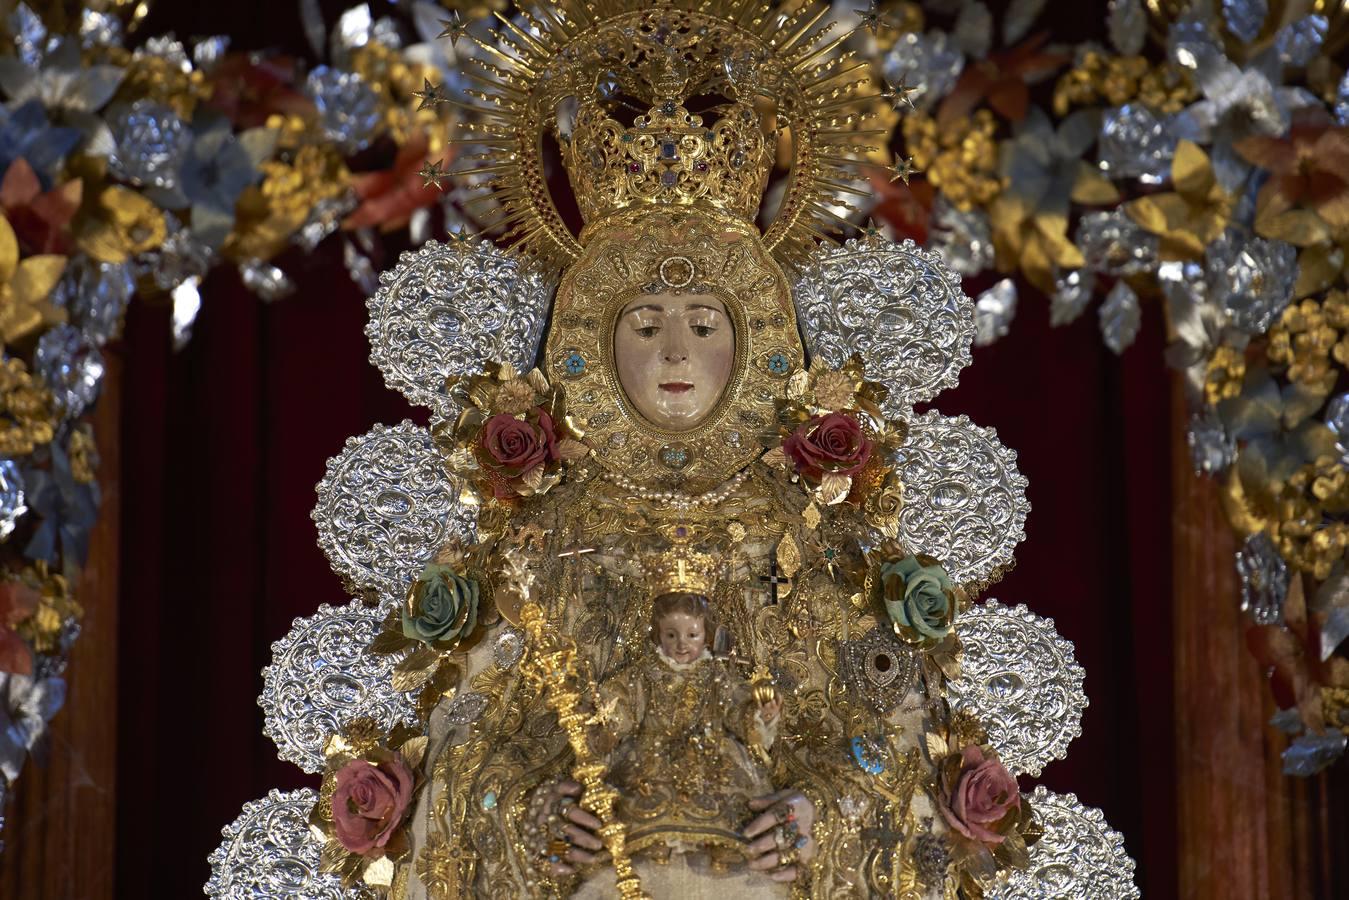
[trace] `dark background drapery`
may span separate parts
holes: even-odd
[[[325,460],[372,425],[417,417],[367,363],[364,298],[348,278],[332,241],[307,259],[286,258],[300,288],[294,296],[267,306],[248,294],[230,272],[215,273],[203,286],[205,305],[189,348],[171,353],[167,309],[136,305],[129,313],[123,349],[120,653],[118,664],[115,886],[118,897],[196,897],[207,875],[206,857],[243,803],[276,788],[318,783],[276,758],[255,702],[272,642],[286,633],[293,618],[348,601],[319,551],[309,514]],[[935,406],[997,429],[1002,441],[1019,452],[1033,507],[1016,569],[989,594],[1054,618],[1061,633],[1076,643],[1091,703],[1067,760],[1049,766],[1039,782],[1102,808],[1139,864],[1139,884],[1150,899],[1177,896],[1171,585],[1171,414],[1159,309],[1148,308],[1144,333],[1120,361],[1101,346],[1093,314],[1067,328],[1049,329],[1046,299],[1026,289],[1011,336],[977,354],[959,389],[942,396]],[[231,34],[234,48],[269,47],[306,54],[294,5],[252,1],[154,6],[145,33]],[[1054,24],[1056,38],[1073,41],[1100,28],[1102,10],[1060,2],[1043,20]],[[330,15],[345,4],[324,2]]]

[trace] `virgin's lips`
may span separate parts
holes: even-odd
[[[675,393],[682,393],[690,390],[694,387],[692,384],[683,382],[660,383],[659,388],[664,391]]]

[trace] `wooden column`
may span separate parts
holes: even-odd
[[[1227,523],[1220,504],[1220,483],[1194,475],[1186,442],[1187,415],[1178,385],[1173,392],[1173,493],[1176,750],[1180,852],[1179,895],[1183,900],[1315,900],[1338,895],[1323,893],[1329,869],[1325,779],[1308,781],[1282,776],[1280,755],[1287,740],[1267,723],[1275,711],[1266,680],[1245,644],[1246,619],[1239,609],[1239,585],[1233,562],[1238,542]]]
[[[0,897],[16,900],[111,900],[114,888],[116,750],[120,492],[121,358],[109,350],[103,392],[92,417],[101,460],[98,472],[102,493],[100,518],[91,535],[89,559],[75,591],[84,609],[82,632],[74,645],[67,674],[67,701],[50,725],[49,754],[44,765],[30,758],[20,775],[1,836],[6,846],[0,861]]]

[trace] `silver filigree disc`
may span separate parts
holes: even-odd
[[[258,701],[265,714],[264,733],[276,743],[279,757],[314,775],[322,771],[325,763],[323,745],[353,717],[371,717],[386,730],[399,722],[414,723],[416,718],[411,695],[394,690],[390,678],[399,655],[366,654],[365,649],[378,632],[384,613],[357,600],[338,609],[323,605],[310,617],[296,619],[288,635],[272,644],[272,663],[263,670],[264,687]]]
[[[320,545],[333,568],[354,595],[377,594],[385,611],[400,603],[410,582],[446,541],[452,538],[472,541],[477,513],[460,502],[460,487],[446,469],[427,429],[406,421],[395,427],[377,426],[364,436],[349,438],[342,453],[328,461],[326,474],[318,486],[318,503],[311,516],[317,526]]]
[[[897,244],[876,236],[850,240],[841,246],[821,244],[795,285],[794,296],[799,320],[810,354],[838,367],[855,354],[862,354],[866,376],[890,389],[883,411],[891,418],[905,417],[914,404],[929,401],[942,390],[956,385],[961,370],[970,363],[975,327],[973,302],[963,292],[959,276],[952,272],[935,252],[922,249],[909,239]]]
[[[284,793],[273,788],[265,798],[246,804],[238,818],[222,830],[223,841],[207,858],[213,871],[203,891],[215,900],[256,900],[285,897],[289,900],[361,900],[369,895],[362,888],[344,889],[339,876],[319,872],[321,843],[310,829],[308,818],[319,794],[308,788]]]
[[[1056,633],[1053,620],[1036,616],[1023,605],[1009,608],[993,599],[962,612],[954,624],[962,649],[960,677],[948,683],[948,697],[953,708],[973,713],[988,730],[990,742],[1009,772],[1037,776],[1048,762],[1065,757],[1069,743],[1081,733],[1081,718],[1088,701],[1083,689],[1084,671],[1075,660],[1073,644]]]
[[[1026,795],[1043,825],[1045,835],[1030,849],[1030,865],[1025,871],[1013,871],[1008,879],[986,893],[987,900],[1137,900],[1141,895],[1133,880],[1135,864],[1124,849],[1122,836],[1108,826],[1100,810],[1083,805],[1074,794],[1059,795],[1037,786],[1033,793]]]
[[[458,409],[448,393],[447,381],[481,372],[489,361],[510,363],[519,371],[527,371],[534,366],[554,287],[534,266],[484,240],[453,240],[449,243],[429,242],[417,250],[403,253],[397,266],[380,274],[381,288],[366,302],[371,316],[365,332],[372,345],[371,362],[383,373],[387,386],[402,393],[412,403],[430,408],[441,420],[454,420]]]
[[[1015,547],[1025,538],[1024,525],[1030,507],[1026,495],[1027,481],[1016,468],[1016,453],[1000,443],[994,430],[977,426],[964,416],[949,418],[931,410],[912,419],[909,436],[895,457],[904,488],[904,507],[900,515],[900,537],[910,552],[925,553],[939,560],[957,583],[978,587],[996,580],[1012,564]]]

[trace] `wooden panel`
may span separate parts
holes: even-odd
[[[113,896],[115,837],[114,817],[117,729],[117,609],[119,586],[121,359],[110,350],[102,396],[92,417],[101,457],[99,476],[103,500],[99,522],[92,531],[89,558],[75,595],[85,610],[82,632],[71,651],[66,705],[52,722],[46,765],[30,759],[19,777],[3,835],[6,847],[0,862],[0,896],[14,900],[106,900]]]
[[[1285,739],[1267,724],[1275,709],[1265,680],[1244,642],[1246,622],[1238,604],[1239,586],[1233,563],[1237,542],[1223,515],[1217,482],[1194,476],[1185,439],[1186,415],[1178,388],[1173,397],[1173,495],[1176,745],[1180,853],[1179,896],[1185,900],[1307,900],[1327,896],[1317,890],[1319,869],[1328,862],[1320,852],[1325,839],[1318,826],[1325,813],[1322,785],[1283,777],[1280,768]]]

